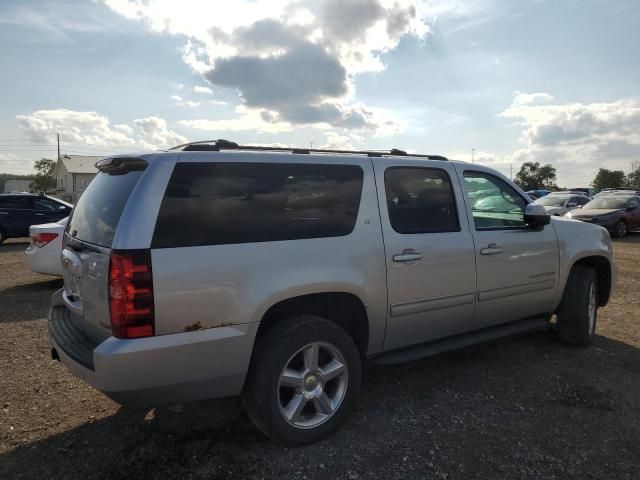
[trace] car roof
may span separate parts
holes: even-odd
[[[640,198],[640,196],[637,195],[633,193],[629,193],[627,194],[613,194],[601,195],[597,198],[599,199],[603,199],[607,198],[612,199],[630,199],[635,197]]]
[[[569,191],[560,191],[556,192],[552,192],[546,196],[580,196],[589,198],[581,192]]]

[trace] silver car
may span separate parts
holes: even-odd
[[[562,340],[579,345],[589,345],[595,332],[598,307],[608,303],[614,281],[610,235],[603,227],[563,218],[551,218],[509,179],[489,168],[436,156],[412,155],[396,150],[387,153],[281,149],[241,146],[225,141],[187,144],[173,150],[140,156],[106,158],[96,163],[99,172],[75,206],[63,240],[64,288],[55,294],[48,322],[53,355],[79,377],[122,404],[149,405],[239,395],[256,426],[274,440],[293,445],[309,444],[330,434],[345,419],[358,397],[364,361],[403,362],[494,338],[547,327],[553,314],[557,314],[557,334]],[[482,203],[482,196],[497,197]]]
[[[554,192],[544,197],[537,199],[535,203],[544,207],[547,214],[557,216],[562,216],[570,211],[581,207],[588,203],[591,199],[584,195],[568,192]]]

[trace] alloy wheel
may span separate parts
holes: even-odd
[[[339,408],[346,395],[348,384],[348,370],[346,361],[343,355],[334,345],[324,342],[314,342],[306,345],[291,356],[280,374],[278,386],[278,403],[281,414],[287,423],[297,428],[305,429],[317,427],[327,421]]]

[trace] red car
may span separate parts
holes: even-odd
[[[600,225],[606,228],[611,232],[613,236],[620,238],[625,236],[631,230],[640,229],[640,196],[636,195],[632,193],[626,194],[617,193],[617,194],[599,196],[586,204],[580,209],[573,210],[567,213],[566,216],[575,219]]]

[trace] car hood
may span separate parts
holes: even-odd
[[[623,213],[625,209],[581,209],[572,211],[571,216],[574,218],[589,217],[593,217],[605,215],[613,213]]]
[[[562,212],[566,209],[564,207],[558,206],[544,206],[544,208],[547,214],[553,214]]]

